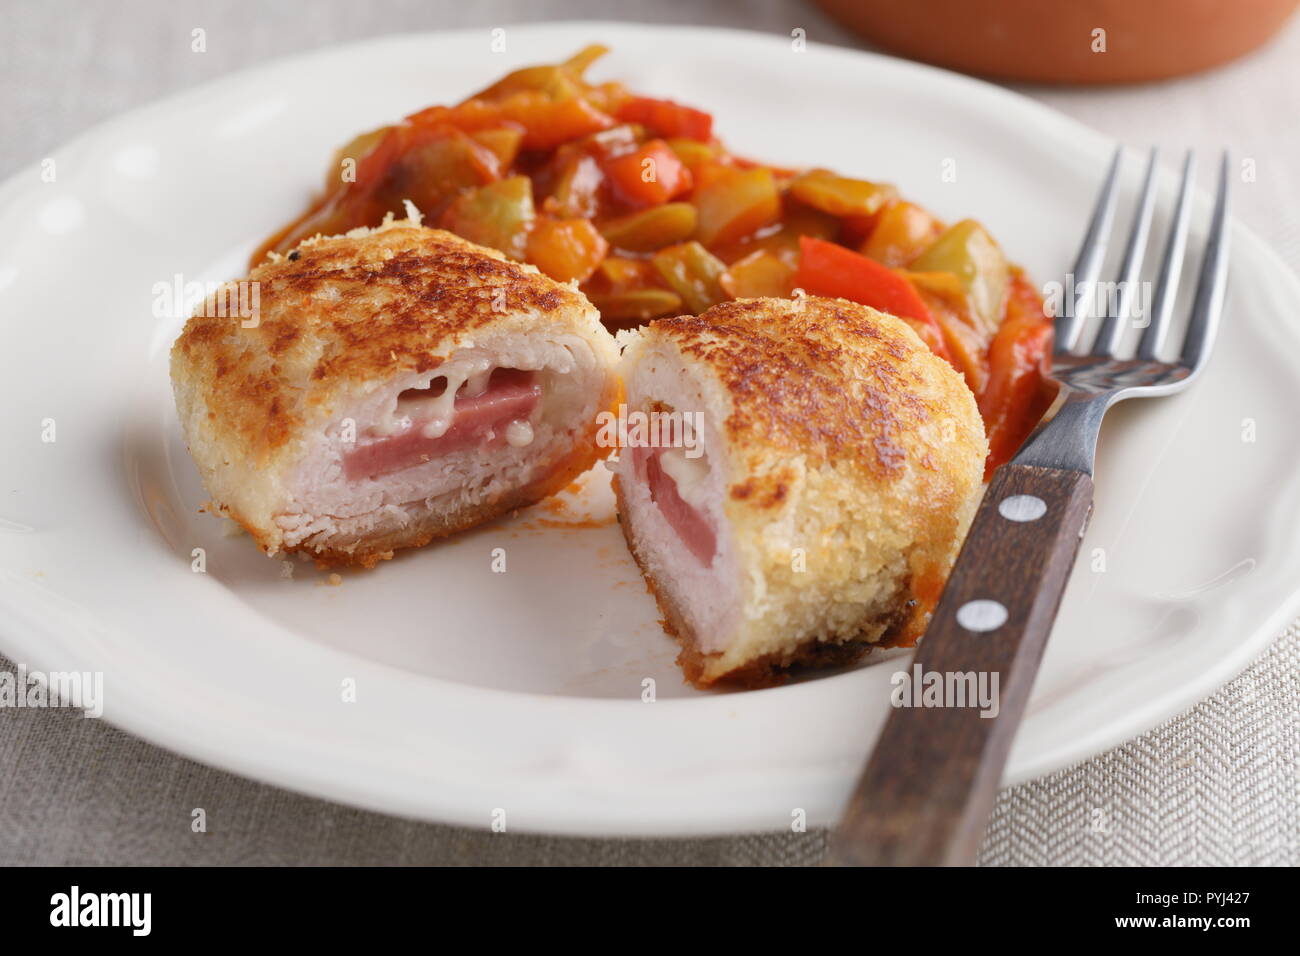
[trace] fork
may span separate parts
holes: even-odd
[[[1046,419],[1012,461],[995,471],[914,661],[922,677],[935,672],[954,692],[944,706],[894,706],[832,840],[828,862],[834,865],[973,865],[1005,764],[1092,507],[1093,469],[1099,428],[1107,408],[1126,398],[1168,395],[1186,388],[1206,366],[1222,315],[1228,267],[1228,154],[1223,155],[1210,227],[1183,344],[1176,359],[1163,357],[1186,248],[1195,158],[1189,150],[1148,316],[1133,358],[1118,356],[1122,334],[1135,316],[1134,301],[1155,203],[1158,153],[1152,150],[1120,269],[1118,296],[1110,297],[1091,348],[1081,352],[1087,302],[1096,287],[1114,217],[1121,153],[1117,148],[1085,234],[1074,270],[1075,297],[1056,319],[1053,376],[1061,386]],[[982,674],[986,691],[996,687],[996,712],[978,702],[960,707],[956,690],[977,687]]]

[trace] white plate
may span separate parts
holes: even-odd
[[[384,39],[295,58],[192,91],[97,128],[57,154],[55,183],[30,167],[0,189],[4,497],[0,499],[0,646],[13,659],[44,670],[103,670],[108,720],[188,756],[301,791],[411,816],[483,826],[502,808],[510,828],[593,834],[684,834],[788,827],[795,807],[820,824],[833,819],[886,712],[890,663],[754,693],[695,693],[682,685],[669,643],[613,523],[603,475],[559,514],[542,509],[329,585],[305,564],[293,578],[196,509],[204,497],[176,429],[165,358],[181,319],[153,317],[155,282],[233,277],[255,242],[304,206],[336,144],[425,104],[454,101],[519,64],[554,61],[595,40],[616,50],[594,73],[712,109],[720,135],[739,152],[786,165],[818,164],[889,181],[948,219],[980,218],[1040,283],[1064,272],[1112,145],[1097,134],[1020,97],[970,79],[886,58],[738,32],[600,24],[509,28],[506,54],[491,54],[486,30]],[[1090,756],[1191,705],[1241,669],[1296,612],[1300,554],[1292,539],[1300,504],[1296,306],[1300,284],[1260,241],[1237,225],[1227,328],[1207,375],[1185,396],[1120,406],[1108,421],[1099,455],[1096,512],[1009,767],[1008,781],[1021,781]],[[491,573],[492,548],[506,548],[507,573]],[[191,571],[192,548],[206,548],[206,574]],[[657,703],[642,702],[643,679],[657,681]],[[56,442],[41,442],[44,419],[56,421]],[[1207,209],[1203,195],[1192,242],[1200,241]],[[356,702],[341,701],[345,680],[355,681]]]

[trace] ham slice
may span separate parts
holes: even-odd
[[[506,442],[506,432],[512,422],[526,422],[540,401],[541,391],[530,371],[499,368],[493,371],[487,386],[480,394],[469,396],[463,387],[454,399],[452,422],[442,434],[432,438],[424,433],[425,422],[415,419],[402,431],[394,435],[367,441],[343,457],[344,475],[350,481],[387,475],[473,445],[489,447]],[[419,394],[434,397],[431,390]]]
[[[658,506],[664,517],[689,551],[704,567],[711,568],[716,551],[716,533],[705,516],[683,499],[676,482],[663,468],[660,460],[665,448],[638,448],[633,449],[634,464],[640,476],[647,484],[651,498]]]

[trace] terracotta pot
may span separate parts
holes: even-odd
[[[1156,80],[1208,68],[1245,54],[1264,43],[1282,27],[1300,0],[815,0],[830,15],[874,43],[905,56],[967,72],[1002,78],[1055,83],[1118,83]]]

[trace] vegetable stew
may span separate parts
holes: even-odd
[[[838,175],[826,169],[787,170],[732,155],[714,135],[711,114],[672,101],[636,95],[618,83],[595,84],[585,79],[586,68],[607,50],[593,45],[562,64],[519,69],[459,105],[427,107],[396,124],[359,135],[336,154],[325,190],[305,213],[270,237],[252,257],[255,264],[271,251],[285,252],[308,237],[377,224],[409,198],[428,222],[532,264],[559,281],[577,281],[613,330],[662,316],[698,312],[728,298],[809,294],[844,297],[894,314],[908,322],[928,346],[963,374],[978,400],[990,441],[989,471],[1012,456],[1050,403],[1051,325],[1038,292],[979,223],[968,219],[949,225],[900,196],[893,186]]]

